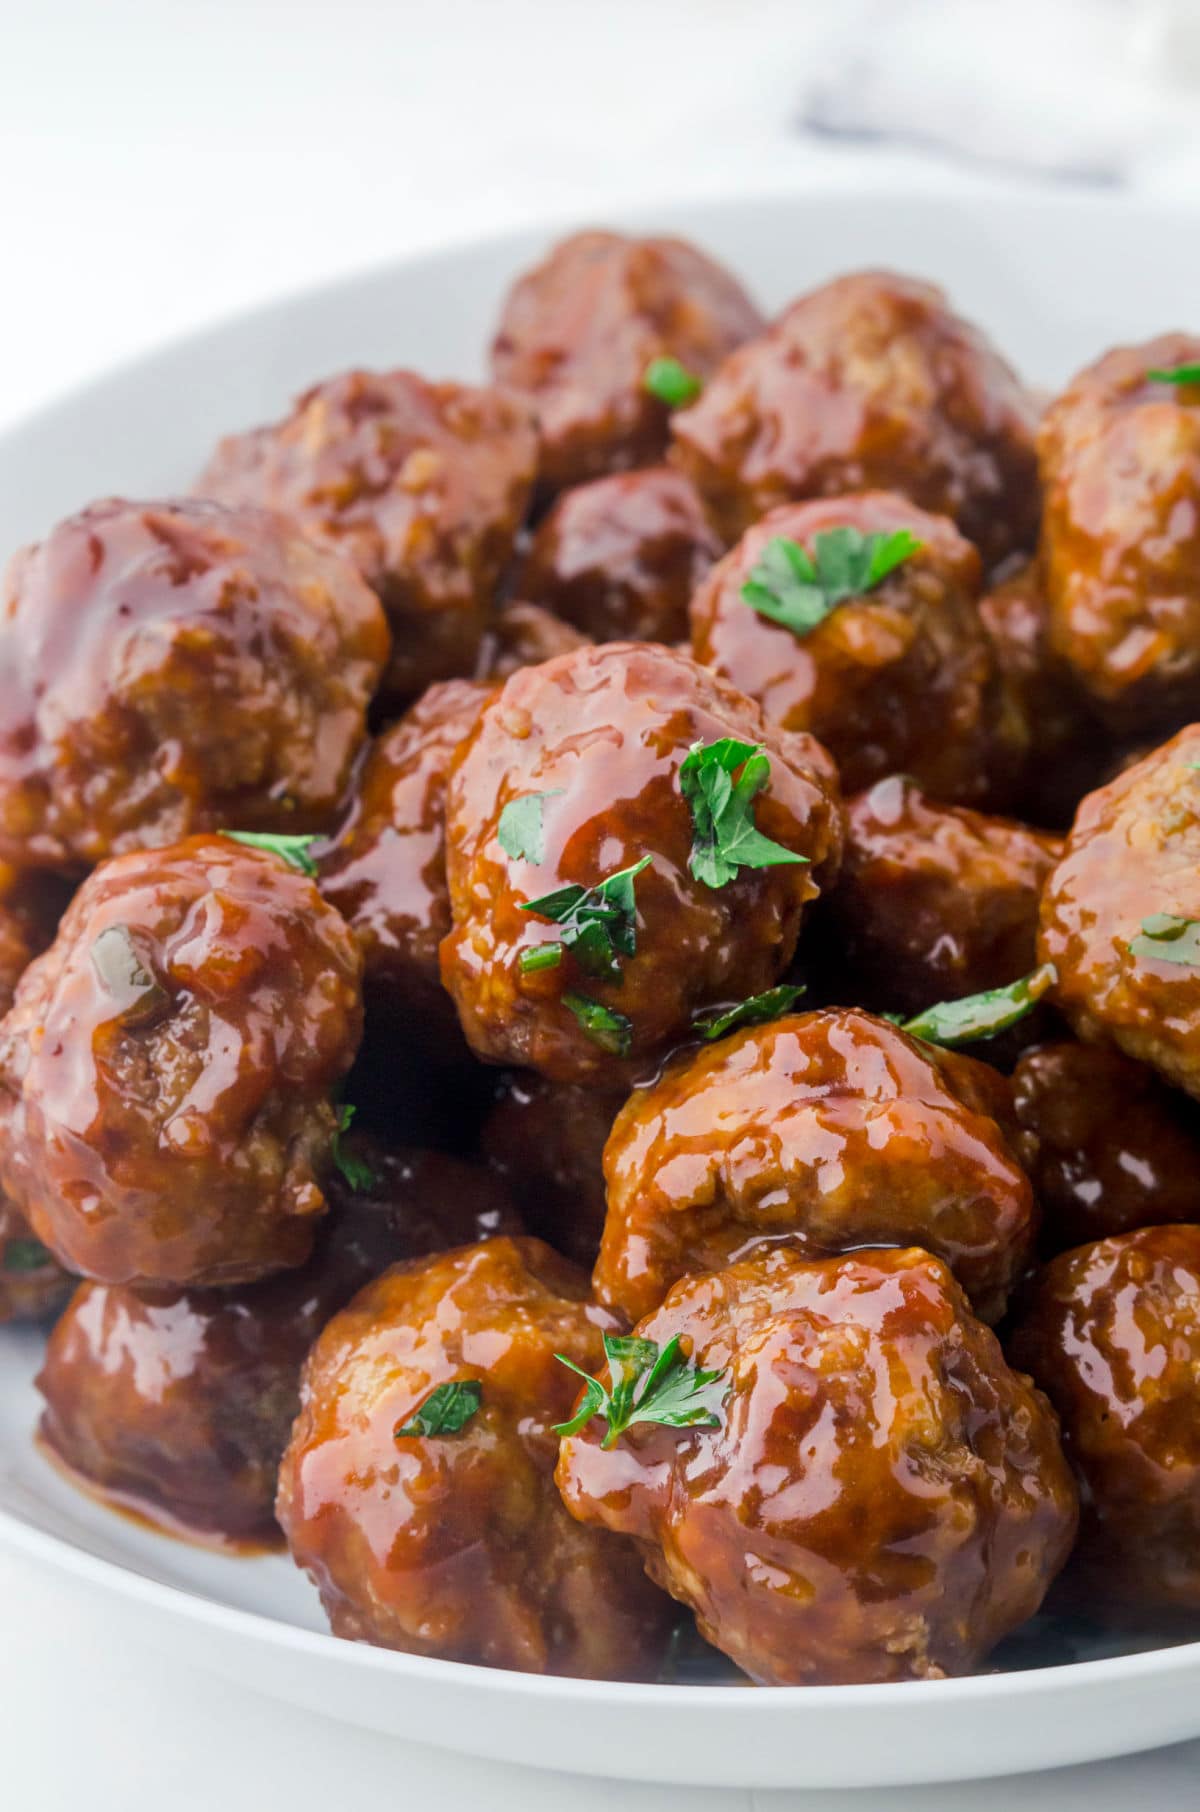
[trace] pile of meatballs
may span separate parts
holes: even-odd
[[[734,275],[684,241],[589,230],[559,243],[504,299],[485,387],[358,369],[315,384],[284,418],[221,442],[186,497],[93,502],[12,559],[0,609],[0,1318],[47,1321],[40,1448],[79,1488],[167,1530],[239,1552],[285,1542],[341,1636],[429,1657],[592,1678],[660,1679],[681,1642],[710,1646],[761,1685],[925,1680],[972,1671],[1046,1604],[1112,1632],[1147,1614],[1200,1630],[1200,721],[1200,339],[1177,334],[1105,354],[1048,403],[929,284],[874,270],[828,282],[766,321]]]

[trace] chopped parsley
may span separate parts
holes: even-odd
[[[661,356],[650,361],[643,375],[643,389],[672,409],[685,406],[696,400],[703,388],[701,380],[673,356]]]
[[[695,879],[714,890],[725,886],[742,869],[808,862],[806,858],[762,835],[754,826],[753,801],[769,780],[770,764],[762,746],[727,738],[705,745],[693,744],[679,771],[680,789],[691,810],[693,826],[693,845],[688,866]]]
[[[477,1380],[457,1380],[438,1385],[407,1421],[396,1425],[393,1432],[393,1439],[447,1435],[459,1432],[479,1409],[482,1398],[482,1386]]]
[[[341,1137],[348,1131],[357,1111],[356,1106],[342,1102],[338,1107],[338,1121],[332,1140],[331,1151],[335,1165],[352,1190],[359,1192],[367,1190],[374,1186],[377,1180],[369,1165],[344,1147]]]
[[[539,866],[545,858],[543,813],[545,800],[561,795],[565,789],[558,788],[530,794],[509,801],[501,810],[496,837],[505,853],[515,859],[523,859]]]
[[[1180,386],[1200,385],[1200,363],[1185,363],[1173,368],[1157,368],[1146,371],[1146,378],[1150,382]]]
[[[0,1270],[12,1273],[32,1273],[55,1263],[52,1253],[42,1242],[30,1237],[20,1237],[9,1240],[0,1247]]]
[[[1182,966],[1200,966],[1200,921],[1159,912],[1143,920],[1140,935],[1134,937],[1128,947],[1134,957]]]
[[[724,1371],[705,1371],[691,1366],[681,1352],[680,1338],[676,1335],[663,1346],[642,1337],[603,1335],[603,1345],[611,1379],[608,1388],[559,1353],[556,1358],[586,1382],[579,1409],[570,1420],[554,1428],[559,1435],[573,1435],[597,1414],[608,1424],[600,1446],[609,1450],[626,1429],[638,1423],[654,1423],[679,1428],[721,1426],[719,1411],[729,1388]]]
[[[551,946],[540,945],[522,952],[518,963],[523,973],[558,965],[563,948],[572,954],[585,976],[615,982],[621,979],[620,957],[636,954],[636,915],[635,880],[652,861],[648,855],[636,863],[607,877],[593,888],[572,884],[524,904],[521,909],[557,923],[560,929],[559,943]],[[546,953],[548,948],[559,951],[553,959]]]
[[[633,1028],[631,1020],[625,1015],[608,1008],[591,998],[574,992],[567,992],[562,995],[562,1002],[573,1014],[592,1041],[613,1055],[626,1058],[631,1050]]]
[[[1031,1013],[1037,1004],[1058,979],[1054,964],[1043,964],[1028,975],[1004,987],[984,991],[953,1001],[939,1003],[909,1019],[888,1015],[905,1032],[926,1042],[951,1049],[996,1035],[1017,1024]]]
[[[316,877],[318,871],[310,852],[311,845],[318,840],[314,835],[291,835],[267,833],[253,833],[225,829],[220,834],[244,845],[277,855],[290,867],[310,877]]]
[[[695,1015],[691,1027],[706,1041],[714,1041],[735,1030],[767,1023],[789,1012],[805,991],[804,985],[781,984],[769,990],[754,995],[727,1009],[714,1009]]]
[[[865,535],[850,526],[832,529],[815,535],[812,555],[791,537],[773,536],[742,589],[742,599],[760,614],[801,636],[808,634],[846,600],[867,593],[923,546],[907,529]]]

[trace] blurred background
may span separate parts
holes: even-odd
[[[680,0],[192,0],[0,0],[0,207],[7,267],[0,297],[0,422],[11,421],[78,379],[191,327],[270,296],[429,245],[545,216],[598,220],[623,202],[814,185],[1066,184],[1187,198],[1200,188],[1200,0]]]

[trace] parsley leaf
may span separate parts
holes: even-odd
[[[742,590],[742,599],[760,614],[801,636],[808,634],[842,602],[868,592],[924,545],[906,529],[865,535],[848,525],[816,534],[811,555],[791,537],[772,537]]]
[[[574,1015],[593,1042],[612,1054],[622,1057],[629,1056],[632,1040],[632,1022],[627,1016],[608,1008],[589,997],[571,991],[562,995],[562,1002]]]
[[[553,1431],[561,1435],[572,1435],[598,1414],[608,1423],[601,1445],[608,1450],[628,1427],[638,1423],[656,1423],[673,1427],[720,1427],[719,1411],[729,1388],[724,1371],[705,1371],[691,1366],[682,1354],[679,1336],[674,1336],[660,1349],[654,1341],[633,1336],[603,1335],[603,1344],[611,1380],[608,1388],[559,1353],[556,1358],[585,1381],[584,1394],[576,1414]]]
[[[20,1237],[11,1239],[0,1245],[0,1270],[12,1273],[32,1273],[54,1263],[53,1255],[43,1243],[31,1237]]]
[[[727,738],[705,745],[694,743],[680,767],[680,789],[690,808],[693,825],[693,844],[688,867],[696,879],[714,890],[725,886],[743,867],[756,868],[809,861],[756,831],[753,819],[753,801],[769,779],[770,763],[762,746]]]
[[[410,1437],[447,1435],[459,1432],[479,1409],[482,1398],[482,1386],[477,1380],[455,1380],[437,1386],[407,1421],[396,1425],[392,1437],[397,1440]]]
[[[1160,368],[1148,370],[1146,375],[1147,381],[1180,386],[1193,385],[1200,385],[1200,363],[1185,363],[1173,368]]]
[[[338,1108],[338,1122],[332,1140],[331,1150],[334,1163],[353,1191],[360,1192],[371,1188],[377,1180],[369,1165],[342,1146],[342,1135],[348,1130],[357,1111],[356,1106],[342,1102]]]
[[[278,856],[290,867],[310,877],[316,877],[319,869],[309,852],[312,844],[318,840],[314,835],[293,835],[243,832],[234,830],[222,830],[219,834],[249,847],[263,850]]]
[[[1159,913],[1142,920],[1141,935],[1135,936],[1128,946],[1130,953],[1136,957],[1182,966],[1200,966],[1200,921]]]
[[[1054,964],[1044,964],[1028,975],[1006,986],[985,991],[954,1001],[939,1003],[910,1019],[887,1015],[905,1032],[928,1043],[952,1049],[958,1046],[994,1036],[1017,1024],[1027,1016],[1058,979]]]
[[[546,799],[563,795],[563,787],[523,796],[509,801],[502,809],[498,823],[497,838],[505,853],[515,859],[524,859],[535,865],[539,865],[545,860],[543,810]]]
[[[774,988],[750,997],[728,1009],[714,1009],[695,1015],[691,1026],[706,1041],[714,1041],[737,1029],[764,1024],[789,1012],[805,991],[804,985],[780,984]]]
[[[570,951],[586,976],[617,982],[621,976],[619,956],[636,954],[636,920],[635,879],[652,861],[648,854],[635,864],[613,874],[592,888],[572,884],[522,905],[521,909],[560,924],[560,945]],[[523,973],[553,965],[544,945],[522,952],[520,966]]]
[[[703,388],[701,380],[674,357],[665,356],[652,359],[645,369],[642,382],[644,390],[671,408],[686,406],[699,396]]]

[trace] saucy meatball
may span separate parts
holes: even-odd
[[[344,555],[379,595],[393,631],[392,656],[385,683],[391,696],[412,697],[433,681],[471,673],[497,587],[530,497],[537,457],[536,433],[524,404],[497,391],[452,383],[434,384],[407,370],[376,374],[358,369],[315,386],[300,397],[284,421],[224,440],[195,488],[204,496],[276,509],[292,518],[309,538]]]
[[[441,946],[442,973],[472,1048],[485,1060],[534,1069],[554,1081],[626,1084],[629,1064],[686,1034],[692,1010],[764,990],[780,979],[794,951],[803,905],[815,897],[841,846],[840,808],[831,763],[813,739],[771,729],[751,701],[683,656],[661,647],[616,643],[584,650],[514,674],[487,707],[452,768],[447,805],[448,872],[454,927]],[[684,791],[683,765],[692,750],[712,784],[730,792],[731,777],[717,772],[720,753],[739,764],[761,747],[770,770],[752,804],[756,831],[780,846],[767,864],[697,878],[690,865],[701,832]],[[535,836],[514,856],[509,805],[532,797]],[[645,861],[646,868],[597,900],[596,888]]]
[[[607,1208],[602,1154],[614,1122],[627,1097],[627,1091],[551,1083],[533,1074],[517,1073],[504,1077],[481,1131],[481,1148],[495,1172],[520,1198],[529,1229],[578,1264],[590,1269],[597,1255]]]
[[[635,1537],[651,1575],[696,1613],[701,1633],[761,1684],[785,1685],[930,1679],[968,1672],[1008,1633],[1033,1614],[1070,1551],[1076,1525],[1075,1493],[1049,1406],[1027,1380],[1008,1369],[995,1337],[972,1316],[961,1291],[940,1261],[920,1250],[874,1251],[815,1262],[779,1248],[759,1252],[723,1271],[682,1280],[636,1334],[661,1346],[678,1335],[692,1365],[719,1374],[726,1387],[716,1427],[633,1426],[605,1451],[595,1418],[563,1442],[557,1476],[567,1507],[580,1521]]]
[[[740,1032],[678,1060],[650,1087],[635,1091],[616,1121],[604,1152],[609,1210],[594,1280],[598,1300],[635,1321],[657,1308],[673,1283],[687,1273],[718,1269],[759,1242],[786,1244],[816,1257],[864,1246],[921,1244],[946,1261],[984,1319],[997,1320],[1030,1255],[1034,1224],[1031,1188],[995,1118],[989,1073],[972,1059],[932,1051],[894,1026],[857,1010],[832,1010],[792,1016]]]
[[[476,668],[477,677],[486,680],[503,680],[523,667],[537,664],[586,645],[590,639],[560,617],[538,604],[515,600],[502,606],[493,617],[481,645]]]
[[[675,643],[688,638],[688,600],[724,549],[708,521],[698,493],[681,472],[663,467],[610,476],[573,489],[560,496],[539,527],[517,578],[519,594],[551,609],[597,641],[630,640]]]
[[[0,855],[15,862],[71,869],[134,849],[169,844],[192,832],[221,828],[298,833],[323,829],[339,805],[365,732],[365,712],[388,655],[388,633],[378,602],[350,567],[266,513],[195,501],[145,505],[109,499],[61,522],[44,542],[14,557],[0,604]]]
[[[451,924],[445,858],[445,794],[452,756],[474,725],[493,687],[459,679],[430,687],[401,720],[375,742],[364,765],[354,806],[341,832],[319,861],[321,893],[347,920],[362,946],[367,996],[378,995],[388,1015],[422,1024],[422,1043],[429,1049],[461,1042],[452,1005],[440,983],[437,949]]]
[[[0,1323],[13,1320],[38,1320],[55,1313],[70,1292],[73,1282],[42,1242],[34,1238],[28,1225],[0,1192]]]
[[[952,313],[940,289],[889,272],[868,271],[842,277],[797,300],[758,338],[729,356],[694,404],[672,416],[673,457],[708,499],[719,526],[731,540],[781,503],[876,488],[899,491],[924,509],[952,518],[990,563],[1033,544],[1037,532],[1036,403],[984,336]]]
[[[1092,1616],[1104,1604],[1200,1611],[1200,1420],[1196,1413],[1196,1381],[1200,1371],[1200,1226],[1161,1226],[1140,1229],[1063,1253],[1040,1273],[1029,1311],[1009,1343],[1014,1362],[1031,1372],[1060,1413],[1065,1450],[1081,1481],[1082,1523],[1075,1582],[1092,1581],[1086,1599]]]
[[[1149,1068],[1107,1048],[1060,1041],[1024,1053],[1013,1072],[1014,1106],[1019,1123],[1033,1136],[1031,1178],[1043,1215],[1041,1247],[1051,1253],[1146,1226],[1200,1220],[1200,1110],[1188,1097],[1164,1086]]]
[[[1200,339],[1173,333],[1140,346],[1115,349],[1079,375],[1047,412],[1038,437],[1045,497],[1041,558],[1049,602],[1051,643],[1114,729],[1133,732],[1173,725],[1200,713],[1200,386],[1155,381],[1149,374],[1200,360]]]
[[[856,1000],[867,1000],[874,1008],[910,1016],[936,1002],[1006,985],[1035,968],[1039,894],[1062,849],[1059,840],[1006,819],[931,803],[912,779],[895,774],[848,802],[844,864],[828,909],[829,933],[838,945],[839,965]]]
[[[847,790],[858,790],[899,769],[910,773],[936,798],[970,801],[986,797],[997,706],[995,670],[978,614],[979,555],[948,520],[927,515],[896,495],[869,493],[774,510],[748,531],[694,594],[689,612],[694,657],[759,702],[769,723],[815,734],[832,752]],[[843,528],[867,536],[909,531],[921,546],[866,593],[846,599],[812,627],[793,629],[761,613],[744,597],[771,543],[782,537],[813,553],[817,538]]]
[[[195,837],[171,848],[115,858],[92,873],[67,910],[54,945],[24,971],[12,1010],[0,1026],[0,1182],[35,1232],[70,1270],[103,1282],[234,1284],[304,1262],[325,1204],[321,1183],[337,1121],[328,1097],[353,1059],[361,1028],[361,959],[351,932],[307,878],[275,856],[222,837]]]
[[[318,1332],[361,1286],[397,1261],[520,1228],[504,1192],[485,1171],[427,1151],[384,1150],[357,1138],[357,1156],[370,1167],[371,1182],[357,1195],[344,1184],[330,1193],[338,1198],[311,1260],[299,1271],[225,1291],[81,1284],[51,1337],[37,1385],[46,1403],[39,1430],[42,1444],[86,1488],[192,1537],[269,1545],[280,1537],[273,1510],[279,1464],[298,1410],[301,1366]]]
[[[1082,801],[1062,859],[1048,880],[1042,897],[1039,956],[1057,966],[1056,1002],[1084,1042],[1110,1043],[1159,1070],[1166,1080],[1200,1096],[1200,944],[1194,927],[1200,919],[1200,729],[1199,723],[1187,729]]]
[[[394,1268],[365,1289],[323,1330],[305,1367],[300,1414],[281,1468],[277,1511],[294,1558],[315,1579],[335,1634],[408,1652],[533,1672],[613,1679],[654,1673],[661,1650],[666,1604],[644,1578],[629,1544],[571,1521],[554,1487],[555,1424],[566,1418],[575,1394],[575,1377],[554,1355],[596,1372],[603,1357],[601,1332],[614,1324],[587,1299],[586,1277],[538,1240],[501,1238]],[[436,1433],[438,1402],[455,1383],[475,1393],[475,1410]]]
[[[694,378],[704,380],[729,352],[762,328],[762,317],[737,280],[707,255],[683,240],[583,231],[556,244],[542,262],[517,279],[504,301],[491,355],[495,380],[527,396],[536,408],[541,438],[539,477],[544,487],[555,490],[612,472],[653,463],[666,450],[669,410],[644,384],[648,366],[658,357],[676,358]]]

